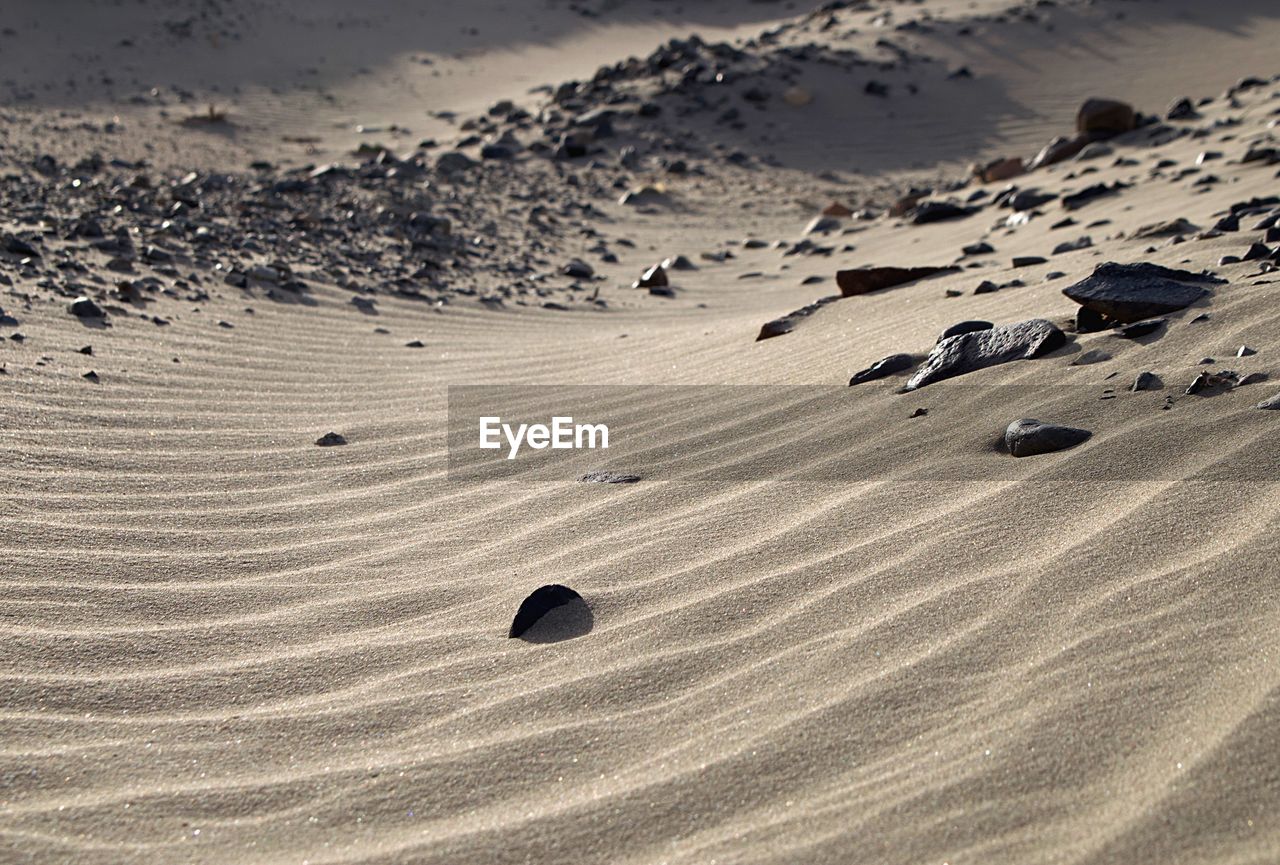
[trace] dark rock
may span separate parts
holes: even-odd
[[[952,325],[945,329],[936,342],[940,342],[944,339],[954,336],[991,329],[995,326],[992,322],[980,320],[965,320]]]
[[[915,209],[911,220],[913,224],[921,225],[970,216],[980,208],[943,201],[925,201],[918,205]]]
[[[972,332],[944,339],[936,345],[922,365],[906,384],[905,390],[914,390],[942,380],[1011,361],[1038,358],[1059,348],[1066,343],[1065,334],[1051,322],[1041,319],[1033,319],[988,330]]]
[[[1059,198],[1058,194],[1032,189],[1018,192],[1008,199],[1008,205],[1016,212],[1028,211]]]
[[[1078,111],[1076,121],[1076,132],[1089,135],[1109,137],[1133,130],[1136,126],[1137,116],[1132,106],[1118,100],[1101,98],[1088,98]]]
[[[509,638],[516,638],[522,635],[549,611],[574,602],[583,602],[581,596],[571,588],[561,585],[553,584],[539,587],[523,601],[514,618],[509,631]]]
[[[418,349],[425,347],[425,343],[421,340],[415,339],[405,344],[405,348],[406,347]]]
[[[1021,256],[1012,258],[1012,267],[1019,268],[1043,264],[1047,262],[1046,258],[1039,256]]]
[[[975,289],[973,294],[978,295],[989,293],[993,293],[999,290],[1000,286],[989,280],[983,280]]]
[[[579,482],[609,484],[631,484],[639,482],[642,478],[638,475],[609,471],[591,471],[578,478]]]
[[[972,256],[988,254],[995,252],[995,248],[990,244],[986,242],[979,242],[974,244],[969,245],[962,248],[962,253],[966,256]]]
[[[1078,136],[1070,139],[1062,137],[1055,138],[1040,151],[1027,167],[1027,171],[1033,171],[1039,168],[1058,163],[1076,156],[1082,150],[1092,141],[1088,136]]]
[[[1276,394],[1256,404],[1254,408],[1265,410],[1280,410],[1280,393]]]
[[[326,447],[346,445],[347,441],[344,436],[336,432],[330,431],[315,441],[316,446]]]
[[[1126,188],[1125,184],[1117,182],[1110,185],[1103,183],[1093,185],[1074,193],[1063,196],[1061,202],[1064,209],[1071,210],[1076,210],[1098,198],[1114,194]]]
[[[647,288],[651,289],[656,287],[660,288],[669,286],[669,279],[665,268],[660,264],[655,264],[643,272],[639,280],[635,283],[633,287],[640,288]]]
[[[1024,418],[1010,423],[1005,432],[1004,442],[1009,453],[1016,457],[1025,457],[1059,451],[1076,446],[1090,438],[1092,434],[1089,430],[1044,423],[1034,419]]]
[[[71,314],[81,318],[105,318],[106,312],[93,301],[87,297],[82,296],[77,298],[69,305],[68,309]]]
[[[1109,262],[1098,266],[1090,276],[1064,289],[1064,295],[1085,307],[1122,323],[1130,323],[1180,310],[1200,300],[1208,294],[1203,284],[1224,282],[1216,278],[1146,263],[1124,264]]]
[[[1166,325],[1167,319],[1159,318],[1130,323],[1119,328],[1115,333],[1116,337],[1127,339],[1135,339],[1152,334]]]
[[[1093,244],[1091,237],[1086,235],[1081,237],[1074,241],[1069,241],[1058,244],[1051,252],[1054,256],[1084,249],[1091,248]]]
[[[575,279],[589,279],[594,276],[594,269],[587,263],[579,259],[573,259],[563,267],[562,272],[565,275]]]
[[[1194,119],[1199,116],[1193,104],[1189,98],[1183,97],[1174,101],[1170,106],[1166,113],[1166,120],[1185,120]]]
[[[917,358],[909,354],[904,353],[891,355],[876,362],[869,367],[854,374],[849,381],[849,386],[852,386],[884,378],[890,375],[910,369],[917,362]]]
[[[844,298],[905,284],[941,273],[959,271],[958,267],[919,267],[909,268],[887,267],[873,267],[837,271],[836,280]]]
[[[826,305],[842,299],[840,295],[832,295],[821,299],[763,325],[755,341],[760,341],[789,333],[794,330],[801,320],[810,316]]]
[[[1136,392],[1159,389],[1162,385],[1160,380],[1153,372],[1145,371],[1137,375],[1131,387],[1131,391]]]
[[[1256,261],[1268,259],[1272,254],[1272,250],[1264,244],[1255,242],[1250,247],[1242,256],[1242,261]]]
[[[1251,356],[1257,354],[1256,350],[1246,345],[1241,345],[1237,351],[1236,356],[1241,357]]]
[[[99,383],[100,379],[96,371],[90,370],[82,375],[82,379],[83,378],[93,383]]]

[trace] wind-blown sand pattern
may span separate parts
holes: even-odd
[[[0,39],[0,492],[0,861],[19,863],[1264,863],[1280,861],[1280,592],[1276,591],[1280,413],[1255,409],[1280,387],[1280,235],[1262,226],[1277,210],[1278,11],[1268,2],[851,3],[633,2],[311,3],[145,4],[13,4]],[[448,388],[499,384],[535,405],[541,386],[598,385],[651,449],[635,483],[465,479],[449,471]],[[584,157],[555,159],[547,90],[693,34],[738,46],[728,82],[644,93],[664,107],[651,127],[628,115]],[[1145,337],[1090,329],[1063,290],[1106,262],[1145,262],[1225,279]],[[1064,330],[1062,347],[899,394],[912,370],[848,388],[849,376],[896,352],[927,356],[943,330],[965,319],[1010,324],[1033,318]],[[1124,100],[1143,124],[1075,158],[989,184],[968,170],[1075,134],[1075,113],[1088,96]],[[762,324],[835,294],[837,269],[953,265],[959,270],[822,305],[781,335],[757,342]],[[1027,416],[1091,431],[1083,445],[1017,460],[995,447],[1010,422]],[[558,608],[522,640],[507,635],[520,602],[547,583],[572,587],[586,603]],[[664,480],[656,453],[689,451],[703,430],[735,427],[699,464],[720,482]],[[1049,198],[1020,221],[994,201],[1007,184],[1061,196],[1101,184],[1119,187],[1073,210]],[[889,211],[913,187],[977,212],[922,225]],[[682,253],[698,267],[669,271],[673,298],[630,287],[649,266]],[[862,475],[842,478],[815,442],[845,428]],[[823,234],[804,229],[833,200],[855,211]],[[531,111],[529,120],[473,122],[505,98]],[[508,128],[523,148],[506,160],[479,157]],[[786,472],[743,477],[743,461],[781,456]],[[768,398],[812,408],[770,427]],[[635,209],[618,199],[649,184],[665,204]],[[105,322],[67,312],[81,294],[106,311]],[[455,148],[479,164],[450,174],[437,161]],[[813,58],[778,60],[777,46],[807,46]],[[583,259],[599,278],[566,277],[570,260]],[[1142,371],[1158,375],[1154,390],[1129,390]],[[646,71],[615,86],[657,87]],[[1195,116],[1166,118],[1184,95]],[[250,271],[279,260],[292,272]],[[331,430],[347,444],[315,446]]]

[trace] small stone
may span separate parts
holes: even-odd
[[[1245,357],[1257,354],[1256,350],[1246,345],[1241,345],[1238,349],[1236,355],[1238,357]]]
[[[96,371],[90,370],[82,375],[82,379],[83,378],[93,383],[99,383],[100,379]]]
[[[1093,246],[1092,238],[1086,235],[1081,237],[1074,241],[1069,241],[1058,244],[1052,251],[1052,255],[1058,255],[1089,248]]]
[[[833,217],[825,216],[820,216],[813,219],[805,228],[803,233],[806,235],[818,233],[829,233],[837,231],[841,228],[841,224],[839,220]]]
[[[1071,365],[1076,366],[1081,366],[1094,364],[1106,361],[1112,359],[1112,355],[1104,351],[1097,349],[1094,349],[1081,353],[1077,358],[1073,360]]]
[[[1086,100],[1077,112],[1076,127],[1078,133],[1111,136],[1130,131],[1136,127],[1137,117],[1133,107],[1118,100],[1094,97]]]
[[[909,268],[887,267],[873,267],[838,271],[836,275],[837,283],[844,297],[853,296],[905,284],[937,274],[957,271],[957,267],[919,267]]]
[[[1125,325],[1117,330],[1114,335],[1119,338],[1134,339],[1149,335],[1155,332],[1166,325],[1167,319],[1160,318],[1137,322]]]
[[[1053,424],[1047,424],[1031,418],[1024,418],[1010,423],[1005,432],[1004,441],[1009,453],[1016,457],[1025,457],[1059,451],[1076,446],[1090,438],[1092,433],[1087,430]]]
[[[567,586],[553,584],[542,586],[529,595],[521,604],[510,627],[509,638],[517,638],[523,634],[548,612],[556,608],[575,602],[583,602],[581,596],[575,591]]]
[[[888,356],[876,362],[869,367],[854,374],[849,381],[849,386],[853,386],[884,378],[890,375],[907,370],[916,364],[917,358],[909,354],[902,353]]]
[[[563,274],[572,278],[582,280],[589,279],[594,276],[594,269],[587,263],[579,259],[573,259],[566,264],[562,269]]]
[[[94,301],[84,296],[80,296],[71,302],[68,309],[71,314],[81,318],[104,318],[106,314]]]
[[[984,242],[979,242],[974,244],[969,245],[962,248],[963,255],[968,256],[974,256],[988,254],[995,252],[995,248],[990,243]]]
[[[928,414],[928,409],[924,407],[918,407],[909,415],[909,419],[912,419],[925,416]]]
[[[1131,387],[1131,391],[1136,392],[1158,389],[1161,385],[1159,378],[1153,373],[1149,371],[1143,371],[1137,375]]]
[[[636,288],[659,288],[669,286],[669,279],[665,268],[660,264],[655,264],[644,271],[640,278],[632,286]]]
[[[1265,410],[1280,410],[1280,393],[1276,394],[1256,404],[1255,408]]]
[[[426,344],[421,340],[416,339],[409,342],[405,343],[405,347],[417,349],[424,348]]]
[[[1012,258],[1012,265],[1014,269],[1042,264],[1047,262],[1046,258],[1039,256],[1021,256]]]
[[[347,441],[344,436],[336,432],[331,431],[316,440],[315,443],[317,446],[326,447],[346,445]]]
[[[588,483],[615,484],[631,484],[639,482],[642,478],[638,475],[621,473],[610,471],[593,471],[580,476],[578,481]]]

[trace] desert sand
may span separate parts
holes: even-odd
[[[1280,596],[1276,582],[1280,412],[1261,409],[1280,389],[1278,8],[1265,0],[851,3],[625,0],[110,2],[14,2],[0,23],[0,858],[15,863],[1263,863],[1280,862]],[[595,386],[621,437],[615,457],[583,453],[533,476],[469,477],[450,456],[449,389],[503,386],[513,406],[566,386]],[[1066,296],[1106,263],[1169,267],[1191,303],[1119,319]],[[1037,322],[1047,338],[1033,356],[931,381],[943,350],[983,352],[983,330],[937,342],[957,322]],[[1067,159],[1022,172],[1046,143],[1073,135],[1087,99],[1114,99],[1137,110]],[[1071,447],[1018,458],[999,442],[1020,417],[1089,431]],[[509,638],[521,601],[543,584],[569,585],[582,599]],[[876,267],[948,267],[932,277],[841,298],[840,286]],[[849,387],[850,377],[897,353],[911,356],[897,372]],[[682,254],[663,287],[632,287],[651,266]],[[580,482],[591,467],[635,472],[631,483]],[[1022,159],[1012,175],[985,183],[972,169]]]

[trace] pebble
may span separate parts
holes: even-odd
[[[1090,438],[1092,434],[1089,430],[1045,423],[1031,418],[1024,418],[1011,422],[1005,432],[1004,439],[1005,445],[1010,454],[1016,457],[1024,457],[1054,452],[1070,448],[1080,444]]]
[[[522,635],[549,611],[574,602],[582,602],[583,600],[579,593],[569,587],[557,584],[542,586],[529,595],[521,604],[513,620],[509,630],[509,638],[516,638]]]
[[[336,432],[331,431],[318,438],[315,442],[316,446],[326,447],[346,445],[347,441],[344,436]]]
[[[849,381],[849,386],[852,386],[884,378],[890,375],[907,370],[914,366],[919,358],[909,354],[901,353],[888,356],[874,363],[869,367],[854,374]]]

